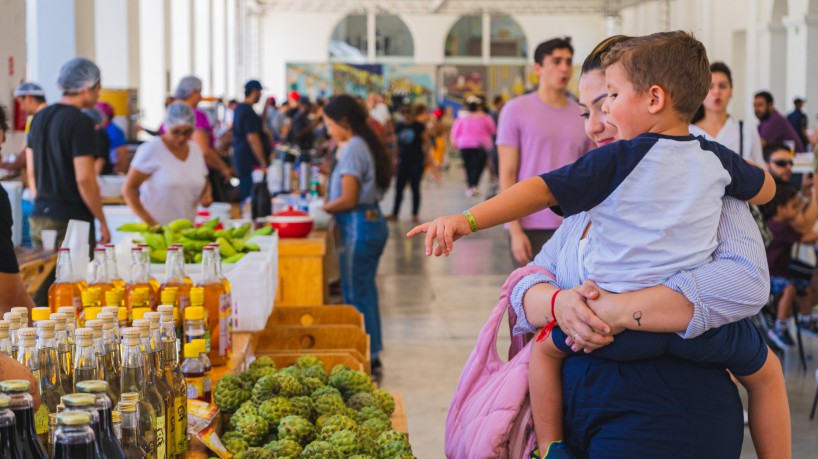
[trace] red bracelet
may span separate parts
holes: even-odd
[[[557,289],[553,294],[551,301],[551,314],[552,320],[543,328],[539,334],[536,339],[537,342],[541,342],[549,336],[556,325],[556,320],[554,312],[555,302],[557,295],[564,290]]]

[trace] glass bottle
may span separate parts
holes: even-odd
[[[117,343],[120,341],[119,311],[120,308],[116,306],[105,306],[101,309],[103,314],[110,314],[113,318],[113,332],[115,339]]]
[[[41,400],[41,404],[45,404],[49,413],[55,413],[61,397],[65,394],[61,378],[61,372],[59,366],[59,360],[55,335],[55,322],[51,320],[40,320],[38,324],[37,332],[38,336],[36,347],[38,352],[40,367],[39,389]]]
[[[225,360],[229,360],[232,353],[232,334],[233,322],[232,311],[233,307],[232,296],[232,286],[224,274],[223,269],[219,245],[214,243],[214,261],[216,265],[216,274],[221,283],[225,293],[221,299],[220,306],[219,320],[221,337],[219,337],[224,339],[226,354]]]
[[[147,383],[143,393],[146,401],[150,403],[156,414],[157,423],[156,426],[156,439],[157,457],[162,458],[167,457],[167,404],[165,400],[165,396],[161,391],[161,379],[156,372],[156,364],[159,352],[152,339],[150,331],[150,319],[146,319],[134,321],[134,326],[140,330],[140,346],[145,362],[145,378]],[[167,384],[163,388],[168,389]]]
[[[182,363],[180,369],[185,378],[187,389],[187,400],[199,400],[204,401],[204,366],[198,356],[200,355],[198,341],[195,343],[184,343],[184,355],[185,359]]]
[[[22,328],[18,331],[19,345],[17,361],[31,372],[38,386],[38,390],[42,390],[41,366],[40,362],[39,353],[36,346],[36,329],[32,328]],[[41,403],[35,415],[35,427],[41,443],[45,444],[47,440],[48,427],[47,422],[49,411],[45,403]]]
[[[149,457],[156,458],[157,452],[157,415],[152,404],[146,397],[149,392],[146,387],[147,379],[145,373],[145,359],[140,348],[140,329],[133,327],[122,329],[122,344],[123,348],[121,376],[121,388],[123,393],[120,398],[120,404],[135,395],[138,408],[140,430],[145,437],[149,446],[150,453]],[[123,440],[125,436],[125,421],[123,412]],[[120,406],[119,411],[123,411]]]
[[[114,357],[109,354],[103,335],[104,322],[100,320],[92,320],[86,322],[87,327],[93,331],[93,346],[99,368],[98,373],[100,375],[99,379],[107,381],[112,378],[113,365],[113,361],[108,361]],[[107,395],[114,401],[118,401],[118,396],[114,393],[113,389],[109,386]]]
[[[208,354],[205,350],[205,344],[203,339],[199,339],[192,342],[197,345],[200,352],[199,359],[204,367],[204,377],[203,382],[204,396],[203,400],[210,404],[212,401],[212,384],[211,375],[212,365],[209,359]]]
[[[76,393],[63,396],[61,400],[64,410],[60,413],[71,412],[80,412],[87,413],[90,417],[89,425],[94,433],[94,457],[104,458],[99,442],[100,434],[100,417],[95,408],[95,403],[96,399],[93,395],[85,393]]]
[[[122,433],[121,414],[119,411],[113,410],[111,413],[112,425],[116,440],[121,446],[122,438]]]
[[[32,327],[36,329],[38,322],[45,320],[50,320],[50,316],[51,312],[50,308],[46,307],[36,307],[31,309]]]
[[[159,299],[159,294],[160,284],[158,281],[153,275],[150,268],[151,263],[149,246],[145,243],[139,243],[138,246],[142,252],[144,262],[147,266],[148,282],[150,285],[150,295],[151,299],[150,302],[151,310],[155,310],[155,307]]]
[[[176,335],[177,337],[181,337],[183,332],[182,326],[182,322],[180,318],[177,296],[177,288],[168,288],[162,292],[161,305],[171,306],[172,310],[172,319],[174,323]],[[177,344],[177,355],[180,349],[180,348]],[[189,290],[187,300],[189,301]],[[158,306],[157,311],[160,310]]]
[[[168,249],[168,256],[166,262],[166,267],[165,280],[161,287],[161,294],[168,289],[176,289],[176,302],[172,304],[178,307],[182,310],[189,305],[190,299],[190,287],[185,281],[184,266],[184,262],[182,254],[178,249],[172,247]],[[164,300],[160,303],[167,304]]]
[[[216,253],[211,246],[203,251],[202,268],[202,277],[198,286],[204,289],[204,305],[206,313],[206,329],[210,338],[207,346],[208,358],[216,365],[224,365],[228,359],[228,328],[229,316],[225,315],[229,312],[229,306],[223,285],[218,277],[216,258]]]
[[[161,312],[150,312],[145,315],[150,324],[150,340],[151,346],[150,359],[153,366],[154,384],[162,399],[166,410],[165,422],[166,448],[168,457],[175,457],[176,453],[175,448],[175,435],[176,425],[174,422],[174,392],[170,380],[170,375],[166,374],[164,367],[164,350],[162,344],[160,325]]]
[[[58,311],[59,312],[67,315],[66,324],[66,332],[68,336],[70,344],[74,344],[74,333],[77,327],[76,324],[76,309],[72,307],[60,307]]]
[[[204,312],[202,306],[191,306],[185,309],[184,334],[184,342],[187,343],[191,342],[195,339],[205,339],[206,333],[205,324],[203,318]],[[198,294],[201,290],[194,288],[192,297],[197,298]]]
[[[147,300],[150,307],[150,298],[133,297],[133,293],[141,289],[147,288],[149,291],[152,287],[149,281],[149,266],[145,261],[142,251],[138,246],[131,249],[131,276],[130,281],[125,285],[124,294],[125,304],[130,316],[134,306],[133,302],[135,299],[140,302]]]
[[[48,442],[44,445],[50,458],[54,456],[54,448],[56,440],[56,431],[58,427],[57,417],[58,413],[50,413],[49,416]],[[60,412],[64,411],[64,406],[60,405],[61,409]]]
[[[55,281],[49,289],[49,306],[53,312],[58,312],[58,308],[64,306],[72,306],[76,309],[80,309],[81,305],[81,292],[80,287],[75,281],[71,261],[70,249],[66,248],[59,248],[58,253],[55,276]]]
[[[137,401],[131,400],[128,401],[122,400],[119,405],[119,412],[121,415],[121,438],[120,443],[126,458],[131,459],[154,458],[156,457],[148,439],[147,439],[137,411]]]
[[[109,388],[107,382],[103,381],[84,381],[78,385],[78,391],[83,394],[89,394],[93,395],[95,401],[93,406],[99,417],[99,426],[97,434],[98,444],[103,456],[108,459],[120,459],[125,456],[118,442],[114,429],[112,415],[113,404],[107,393]]]
[[[0,395],[0,459],[22,459],[18,447],[17,442],[16,419],[14,414],[9,408],[11,404],[11,398],[6,395]]]
[[[57,416],[58,425],[55,436],[54,459],[91,459],[99,457],[94,432],[91,427],[92,415],[85,411],[66,411]]]
[[[103,302],[106,298],[106,293],[116,288],[112,282],[111,283],[108,267],[106,249],[103,247],[98,247],[94,249],[94,258],[91,265],[91,277],[89,281],[89,288],[97,288],[100,293],[99,299]]]
[[[10,357],[14,358],[10,336],[10,323],[5,320],[0,320],[0,353],[4,354]]]
[[[178,350],[180,342],[177,338],[173,318],[174,307],[165,305],[158,307],[160,315],[160,332],[164,372],[172,387],[174,397],[172,414],[175,425],[174,439],[175,443],[174,452],[179,457],[185,457],[188,448],[187,439],[187,385],[183,374],[179,366],[179,359]]]
[[[201,338],[205,339],[207,352],[210,352],[211,336],[211,330],[209,327],[209,313],[205,305],[205,289],[201,287],[195,287],[191,289],[191,307],[198,307],[202,308],[203,331],[204,333]],[[206,247],[203,253],[207,252],[212,254],[212,249],[208,251]],[[186,342],[190,341],[186,334],[185,338]]]
[[[10,311],[19,314],[18,320],[19,328],[25,328],[29,326],[29,309],[26,307],[19,306],[17,307],[12,307]]]
[[[8,312],[3,315],[4,319],[9,325],[9,338],[11,343],[12,351],[12,358],[16,359],[18,354],[19,342],[18,334],[20,317],[19,313],[12,312]]]
[[[105,352],[104,362],[106,378],[106,381],[113,395],[112,401],[116,402],[121,392],[120,385],[120,377],[121,359],[119,341],[116,336],[117,326],[117,318],[114,314],[103,312],[99,317],[103,324],[103,341]]]
[[[81,292],[82,304],[82,309],[79,314],[77,319],[78,327],[85,327],[86,321],[91,320],[95,320],[101,309],[97,302],[97,290],[90,288]]]
[[[120,289],[124,288],[125,283],[121,276],[119,276],[116,255],[115,246],[112,244],[105,244],[105,249],[107,269],[108,278],[115,288]]]
[[[184,249],[182,243],[175,243],[171,245],[178,250],[179,256],[179,261],[181,264],[181,268],[184,282],[190,287],[194,285],[191,279],[186,270],[186,265]]]
[[[45,448],[38,437],[35,426],[33,407],[33,399],[29,392],[31,383],[27,380],[8,380],[0,382],[0,390],[12,400],[9,407],[14,414],[16,423],[17,437],[17,444],[21,459],[45,459],[48,457]],[[47,432],[47,417],[45,421]]]
[[[73,388],[72,392],[76,392],[76,384],[82,381],[102,379],[100,373],[100,366],[94,346],[93,337],[93,330],[89,328],[79,328],[75,331],[76,345],[73,364]]]
[[[60,377],[64,393],[71,393],[73,388],[73,344],[69,342],[66,323],[68,317],[66,314],[57,312],[50,315],[50,319],[55,323],[55,337],[54,337],[57,353],[58,365],[60,373]]]

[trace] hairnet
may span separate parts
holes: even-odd
[[[71,93],[76,93],[88,88],[92,87],[101,81],[101,73],[99,67],[93,62],[86,58],[78,57],[67,62],[61,67],[57,83],[59,88],[64,92]]]
[[[100,124],[105,121],[103,114],[98,110],[94,108],[87,108],[81,110],[83,114],[89,117],[92,121],[94,125]]]
[[[166,111],[164,126],[167,131],[176,126],[182,125],[195,126],[195,115],[192,108],[184,103],[179,102],[169,105]]]
[[[41,86],[37,83],[33,82],[23,82],[15,89],[14,94],[15,97],[28,96],[36,96],[43,97],[45,96],[45,92]]]
[[[202,87],[202,80],[195,76],[186,76],[181,79],[174,93],[174,98],[179,99],[185,99],[189,97],[195,90],[201,91]]]

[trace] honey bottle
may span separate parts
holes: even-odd
[[[71,262],[71,258],[70,249],[61,247],[58,251],[55,280],[49,289],[49,306],[52,312],[58,312],[58,308],[62,306],[74,306],[78,311],[81,307],[81,290],[74,277]]]
[[[226,315],[229,311],[228,298],[217,272],[216,253],[211,247],[207,247],[203,250],[202,271],[202,278],[198,286],[204,290],[204,307],[206,314],[205,326],[210,336],[210,346],[206,346],[208,356],[213,365],[225,365],[229,357],[228,353],[229,337],[228,320]]]
[[[152,289],[149,279],[149,266],[143,254],[142,248],[134,247],[131,251],[131,277],[129,282],[125,285],[124,294],[125,306],[130,317],[134,306],[132,303],[133,296],[133,292],[139,289],[146,289],[150,292]],[[150,295],[142,300],[147,300],[149,307],[153,307]]]

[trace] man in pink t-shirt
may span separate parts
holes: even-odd
[[[555,38],[542,43],[536,49],[534,71],[540,78],[537,91],[511,99],[500,112],[496,142],[499,156],[499,179],[500,191],[507,189],[519,181],[551,171],[573,162],[594,147],[584,132],[584,125],[578,104],[567,96],[567,86],[572,74],[573,48],[568,38]],[[520,266],[528,264],[560,225],[562,219],[549,210],[545,210],[508,224],[513,259]]]

